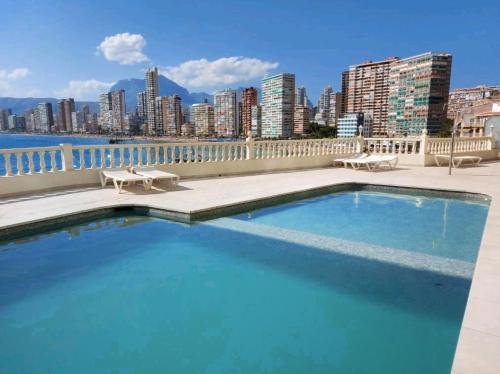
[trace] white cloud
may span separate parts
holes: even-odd
[[[107,60],[117,62],[123,65],[129,65],[149,61],[148,57],[142,52],[147,42],[141,34],[131,34],[127,32],[105,37],[105,38],[96,49],[98,54],[102,53]]]
[[[88,80],[72,80],[69,82],[68,86],[60,90],[58,90],[54,93],[59,97],[71,97],[80,100],[90,100],[94,101],[98,100],[99,94],[106,92],[110,89],[114,82],[109,83],[100,81],[93,79]]]
[[[278,67],[279,63],[263,61],[259,59],[238,56],[236,57],[225,57],[210,61],[206,59],[193,60],[187,61],[177,66],[166,67],[160,71],[164,75],[178,84],[193,88],[207,88],[238,83],[260,78],[266,75],[269,71]]]
[[[12,86],[13,82],[21,79],[27,77],[32,72],[27,68],[14,68],[16,69],[8,70],[4,69],[0,69],[0,96],[16,96],[17,92]]]

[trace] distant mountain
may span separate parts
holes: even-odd
[[[159,96],[166,96],[176,94],[181,97],[183,106],[188,106],[197,103],[202,103],[206,98],[209,103],[213,103],[213,95],[203,92],[190,92],[185,88],[164,76],[159,75],[158,79],[159,91]],[[41,102],[52,102],[54,111],[57,112],[57,103],[58,99],[54,98],[22,98],[0,97],[0,109],[4,109],[11,108],[14,114],[21,115],[28,109],[36,107]],[[110,88],[110,91],[125,90],[125,98],[127,111],[133,111],[136,107],[137,93],[141,91],[145,91],[145,80],[133,78],[131,79],[124,79],[117,82]],[[99,112],[99,104],[97,101],[93,102],[87,101],[76,101],[77,110],[80,110],[83,105],[88,104],[92,112]],[[239,99],[245,87],[238,87],[236,90],[238,94]],[[262,92],[257,88],[259,98]]]
[[[35,108],[39,103],[44,102],[48,102],[52,103],[54,112],[57,112],[57,103],[58,99],[54,98],[20,98],[4,97],[0,97],[0,109],[12,109],[13,114],[23,115],[25,111],[31,108]],[[91,111],[95,112],[99,112],[99,105],[97,102],[81,101],[76,101],[75,104],[77,110],[81,110],[82,105],[89,105]]]
[[[210,102],[214,101],[212,95],[203,92],[195,93],[191,93],[185,88],[179,85],[173,81],[159,74],[158,79],[159,96],[167,96],[175,94],[181,97],[183,105],[187,106],[196,103],[201,103],[206,98]],[[134,78],[132,79],[126,79],[118,81],[111,87],[110,91],[120,90],[121,89],[125,90],[125,98],[127,109],[127,111],[132,110],[136,107],[137,93],[141,91],[145,91],[146,84],[144,79],[138,79]]]

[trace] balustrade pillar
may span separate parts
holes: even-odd
[[[256,158],[255,157],[254,152],[255,143],[254,140],[252,136],[252,132],[250,131],[248,131],[248,136],[246,139],[246,158],[247,160]]]
[[[73,150],[72,144],[60,144],[61,153],[63,170],[68,171],[73,170],[73,155],[72,148]]]
[[[427,153],[427,145],[429,136],[428,135],[428,131],[427,129],[423,129],[422,132],[420,146],[419,153],[422,154],[422,155]]]

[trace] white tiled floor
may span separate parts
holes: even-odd
[[[148,193],[139,188],[133,188],[119,195],[111,188],[87,188],[6,199],[0,199],[0,228],[57,217],[98,208],[128,205],[137,205],[188,213],[299,191],[325,186],[351,182],[464,191],[487,194],[492,197],[491,205],[470,293],[453,367],[455,373],[500,373],[500,161],[479,166],[452,170],[454,175],[448,176],[446,167],[402,167],[396,171],[369,172],[332,168],[254,175],[181,181],[177,189],[156,189]]]

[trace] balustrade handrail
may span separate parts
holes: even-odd
[[[450,138],[432,138],[424,134],[419,137],[381,138],[362,138],[364,137],[283,140],[261,139],[257,140],[250,138],[243,141],[225,142],[209,142],[141,143],[104,144],[77,145],[63,144],[58,146],[0,149],[0,176],[20,176],[28,174],[40,174],[74,170],[89,170],[116,167],[125,167],[137,165],[172,165],[179,164],[225,162],[251,160],[259,160],[296,157],[311,157],[354,154],[362,152],[367,146],[369,152],[414,155],[449,153]],[[495,139],[491,136],[456,139],[454,151],[458,153],[486,151],[493,148]]]

